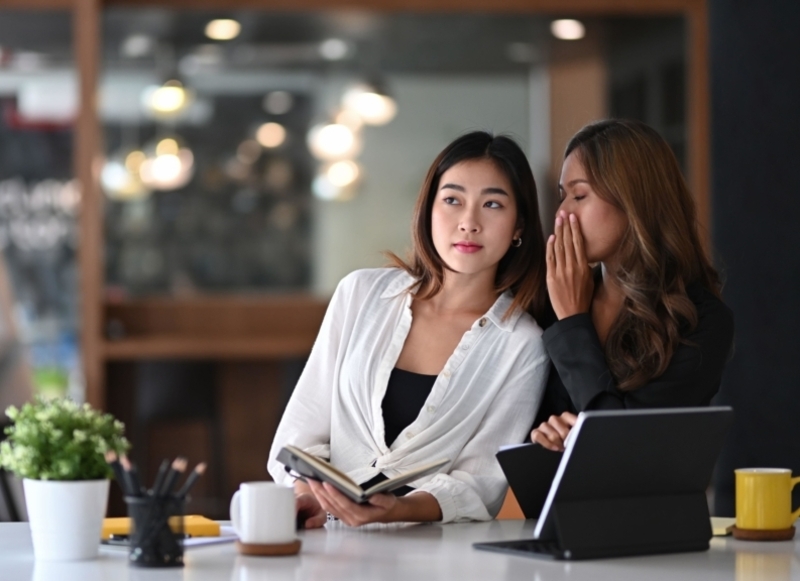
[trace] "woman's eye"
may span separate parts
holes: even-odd
[[[493,209],[497,209],[502,208],[502,206],[499,202],[495,201],[489,201],[483,206]]]
[[[575,196],[572,198],[576,201],[579,201],[585,198],[587,196],[583,195],[579,195],[581,196]]]
[[[444,203],[449,205],[453,205],[458,204],[458,202],[456,198],[449,196],[443,198]]]

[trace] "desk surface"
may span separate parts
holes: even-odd
[[[186,568],[151,570],[129,568],[126,561],[126,552],[118,549],[102,548],[100,559],[79,563],[43,563],[34,561],[27,523],[0,523],[0,578],[4,581],[173,581],[268,581],[341,580],[352,581],[503,580],[548,581],[562,579],[573,581],[693,580],[780,581],[800,578],[800,537],[791,542],[750,543],[727,538],[714,538],[708,552],[567,563],[525,558],[475,550],[470,545],[475,541],[513,539],[531,536],[533,521],[494,521],[486,523],[436,525],[386,526],[368,529],[351,529],[337,524],[329,525],[328,530],[304,531],[301,535],[303,546],[300,556],[265,558],[239,556],[232,544],[193,548],[186,552]]]

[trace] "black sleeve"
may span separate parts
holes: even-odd
[[[707,405],[718,390],[723,369],[731,351],[734,330],[732,312],[715,297],[698,305],[698,325],[677,348],[668,367],[663,374],[637,389],[630,391],[620,391],[616,386],[607,364],[604,352],[589,314],[578,314],[556,322],[544,332],[544,343],[556,370],[577,410],[703,406]]]

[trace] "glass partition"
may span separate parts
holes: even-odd
[[[83,382],[80,369],[78,342],[77,218],[81,194],[73,177],[73,127],[78,105],[76,73],[72,55],[71,15],[66,12],[0,10],[0,249],[10,284],[5,302],[0,300],[8,333],[25,348],[14,352],[5,350],[0,360],[0,404],[18,401],[28,386],[19,386],[27,374],[13,375],[13,366],[32,364],[35,388],[46,394],[68,393],[77,398],[83,397]]]
[[[684,156],[684,32],[682,18],[598,18],[579,22],[529,14],[316,12],[306,13],[182,11],[112,7],[104,15],[104,71],[100,96],[107,157],[101,176],[106,197],[106,293],[110,300],[149,296],[189,296],[206,293],[331,292],[339,278],[353,269],[384,264],[383,250],[402,254],[408,246],[410,216],[419,186],[430,162],[444,145],[466,130],[481,129],[513,135],[528,153],[540,190],[545,216],[553,212],[560,152],[568,136],[589,120],[613,114],[641,118],[665,132],[680,157]]]

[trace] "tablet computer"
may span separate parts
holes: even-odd
[[[726,434],[733,420],[733,410],[728,407],[598,411],[580,413],[547,495],[532,539],[495,543],[476,543],[477,548],[561,559],[577,559],[698,550],[707,550],[712,533],[705,493]]]

